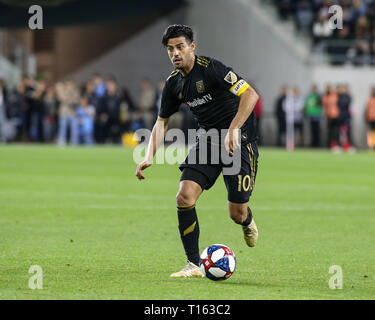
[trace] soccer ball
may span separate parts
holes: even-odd
[[[201,255],[200,269],[205,276],[211,280],[217,281],[222,280],[226,280],[234,273],[236,265],[236,259],[234,254],[232,250],[228,246],[221,244],[214,244],[204,249]]]

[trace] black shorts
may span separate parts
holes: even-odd
[[[257,173],[259,152],[256,141],[241,145],[241,160],[239,172],[236,174],[226,174],[223,170],[227,165],[222,162],[220,158],[210,162],[201,164],[198,160],[201,151],[198,143],[190,150],[188,155],[184,162],[179,167],[182,172],[180,181],[187,180],[191,180],[199,184],[203,190],[208,190],[213,186],[218,177],[222,172],[228,195],[228,201],[235,203],[244,203],[248,202],[253,190]],[[196,163],[191,163],[188,160],[191,154],[197,159]],[[207,147],[209,155],[211,149]]]

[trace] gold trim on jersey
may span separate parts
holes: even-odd
[[[250,165],[251,173],[250,185],[250,189],[252,192],[255,182],[255,169],[256,167],[255,156],[250,142],[247,146],[247,148],[249,152]]]
[[[175,71],[174,69],[166,80],[167,81],[172,77],[178,74],[179,72],[178,68],[177,70],[176,68]]]
[[[197,56],[197,59],[202,60],[204,62],[208,63],[209,65],[210,62],[211,61],[203,57],[199,56]]]
[[[200,65],[205,67],[209,67],[208,66],[210,63],[210,61],[205,58],[198,56],[196,56],[197,62]]]

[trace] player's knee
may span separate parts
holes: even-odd
[[[183,207],[190,206],[194,205],[196,201],[194,197],[192,195],[185,191],[179,191],[176,196],[176,202],[178,207]]]

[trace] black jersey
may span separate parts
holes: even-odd
[[[181,104],[191,110],[199,126],[207,131],[212,128],[221,129],[228,129],[238,110],[240,98],[239,97],[250,85],[229,67],[217,60],[207,57],[196,56],[193,68],[189,74],[184,77],[177,69],[173,71],[167,80],[162,93],[161,107],[159,113],[160,118],[168,118],[173,114],[178,111]],[[253,111],[242,127],[242,137],[246,137],[245,141],[252,141],[257,139],[256,126],[256,121]]]

